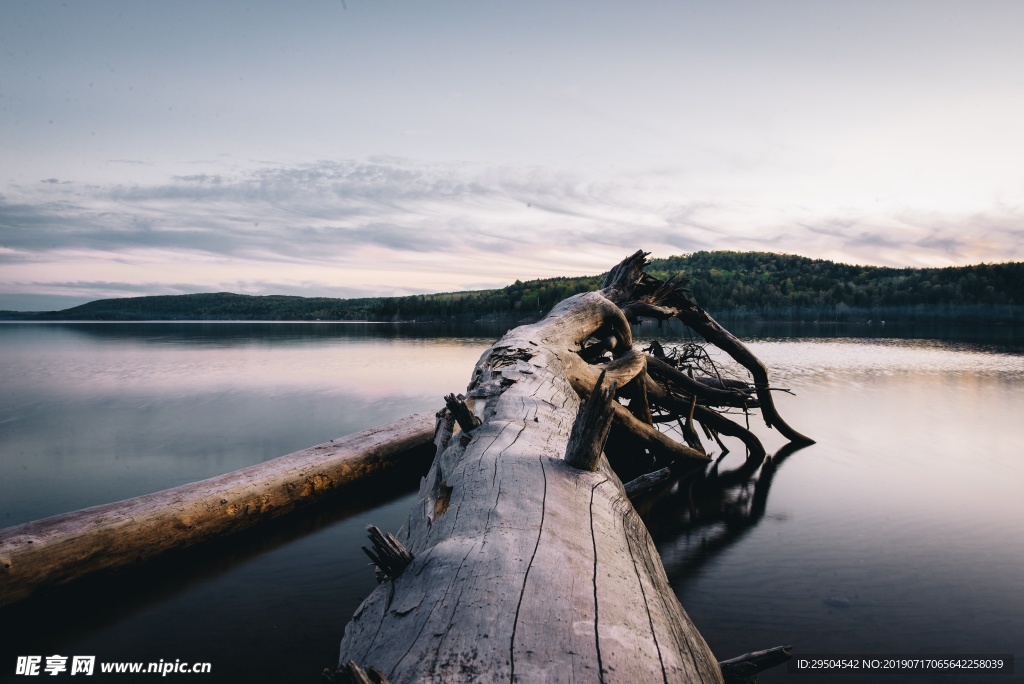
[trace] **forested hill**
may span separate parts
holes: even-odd
[[[1024,263],[987,264],[937,269],[901,269],[850,265],[766,252],[702,252],[652,261],[650,271],[661,278],[681,271],[689,280],[694,299],[716,316],[753,316],[772,319],[842,320],[943,318],[1018,322],[1024,319]],[[59,312],[32,313],[2,312],[2,318],[31,320],[414,320],[418,321],[535,318],[571,294],[598,288],[603,276],[553,278],[514,283],[502,289],[412,296],[351,299],[262,296],[216,293],[99,300]]]

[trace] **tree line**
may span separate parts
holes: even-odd
[[[797,256],[760,252],[704,251],[652,261],[648,272],[663,279],[680,272],[688,281],[693,298],[714,315],[726,317],[753,317],[781,320],[872,320],[969,319],[1016,322],[1024,319],[1024,263],[985,264],[943,268],[894,268],[851,265]],[[261,296],[215,293],[107,299],[56,312],[3,312],[3,318],[30,320],[288,320],[451,321],[536,319],[569,295],[599,289],[603,275],[518,281],[501,289],[404,296],[348,299],[272,295]]]

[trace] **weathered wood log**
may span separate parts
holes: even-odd
[[[384,426],[374,428],[224,475],[148,495],[68,513],[0,530],[0,606],[24,599],[41,587],[64,584],[93,573],[136,565],[170,552],[248,528],[323,498],[356,481],[388,469],[410,464],[414,448],[429,444],[434,435],[437,420],[433,414],[418,414]]]
[[[736,407],[741,408],[758,406],[757,400],[747,392],[736,389],[721,389],[692,378],[664,361],[654,356],[647,356],[647,363],[648,370],[651,376],[671,386],[676,386],[684,392],[701,400],[704,405]]]
[[[472,414],[465,402],[465,398],[461,395],[449,394],[444,397],[446,407],[451,413],[463,432],[469,432],[480,424],[480,420]]]
[[[719,347],[750,372],[753,378],[757,397],[762,415],[767,426],[776,428],[780,433],[792,442],[802,444],[813,444],[814,440],[804,435],[793,428],[782,418],[775,406],[772,398],[767,368],[747,347],[700,307],[688,301],[688,305],[681,305],[677,316],[685,323],[700,334],[709,342]]]
[[[606,288],[609,298],[631,310],[626,300],[635,298],[647,305],[636,314],[663,320],[675,316],[707,341],[727,353],[751,374],[757,397],[765,424],[776,429],[791,442],[801,444],[813,444],[814,440],[795,430],[782,418],[773,402],[767,368],[743,343],[718,323],[715,319],[684,292],[685,280],[675,281],[671,278],[666,282],[642,272],[646,261],[646,253],[638,251],[613,270],[606,281]],[[654,356],[659,356],[656,349],[651,349]]]
[[[628,408],[631,414],[639,420],[649,425],[654,423],[647,394],[646,386],[649,379],[646,369],[624,387],[622,389],[622,396],[629,400]]]
[[[650,468],[651,454],[669,459],[673,467],[630,482],[632,495],[678,474],[692,482],[707,477],[703,467],[710,461],[693,426],[699,423],[710,438],[722,434],[741,437],[751,449],[745,471],[759,466],[765,454],[755,436],[697,400],[746,407],[766,400],[743,383],[700,383],[661,362],[661,383],[647,374],[648,364],[666,355],[654,344],[651,359],[633,347],[629,321],[640,316],[669,317],[700,308],[681,292],[685,280],[660,281],[643,272],[647,255],[639,251],[611,270],[600,292],[576,295],[560,303],[540,322],[513,329],[481,356],[468,387],[465,410],[450,402],[447,417],[439,422],[437,457],[421,485],[420,498],[398,536],[413,558],[405,570],[382,583],[356,611],[342,638],[339,661],[377,670],[389,681],[600,681],[721,682],[723,672],[674,596],[652,541],[603,451],[609,408],[613,419],[610,445],[635,452],[635,462]],[[657,429],[650,405],[659,405],[659,418],[684,419],[693,447],[682,445]],[[451,438],[455,412],[470,413],[481,422],[457,440]],[[618,387],[629,408],[614,400],[607,386]],[[735,337],[722,342],[736,357]],[[689,388],[689,395],[673,393],[672,384]],[[580,397],[586,398],[592,409],[579,412]],[[753,374],[758,389],[767,381]],[[775,411],[771,421],[784,425]]]
[[[655,453],[663,456],[670,460],[692,460],[698,463],[705,463],[709,461],[709,457],[704,453],[684,444],[677,442],[652,426],[642,422],[633,417],[626,407],[619,404],[613,404],[615,425],[629,432],[641,444]]]
[[[602,373],[588,399],[581,404],[572,428],[566,449],[564,460],[570,466],[589,471],[595,471],[602,456],[611,426],[616,387],[614,383],[602,386],[605,375]]]
[[[580,400],[574,386],[587,397],[603,371],[606,382],[624,386],[645,368],[643,355],[633,350],[629,323],[611,298],[627,301],[632,266],[627,265],[603,292],[576,295],[559,304],[541,322],[516,328],[483,354],[473,373],[466,401],[482,422],[465,440],[451,440],[436,459],[421,487],[421,499],[398,536],[415,558],[397,578],[385,582],[364,601],[346,628],[338,660],[376,668],[391,682],[440,681],[722,682],[720,666],[672,593],[651,537],[626,497],[623,486],[602,455],[593,472],[570,467],[562,460]],[[616,341],[602,344],[613,360],[590,354],[593,366],[579,352],[590,337]],[[625,419],[657,433],[615,401]],[[448,491],[444,512],[438,514],[437,493]]]
[[[695,430],[693,417],[697,406],[697,397],[691,397],[688,408],[684,415],[680,416],[677,421],[685,442],[693,449],[702,453],[706,453],[699,436]]]
[[[702,406],[695,406],[693,414],[695,419],[719,433],[728,436],[736,437],[743,442],[752,456],[763,456],[766,452],[760,440],[750,431],[721,415]],[[647,393],[649,400],[655,404],[680,413],[688,411],[690,407],[684,402],[667,391],[652,379],[648,382]]]
[[[651,472],[630,481],[624,485],[624,489],[628,498],[634,499],[648,492],[654,488],[669,481],[675,477],[675,475],[670,468],[667,467]]]
[[[737,657],[719,662],[726,684],[750,684],[756,682],[756,675],[765,670],[786,663],[792,656],[792,645],[782,646],[747,653]]]
[[[389,684],[388,681],[380,671],[374,668],[370,668],[365,671],[352,661],[349,661],[333,671],[325,671],[323,674],[326,680],[335,684]]]
[[[384,532],[377,527],[372,525],[366,528],[374,550],[365,547],[361,547],[364,552],[374,563],[377,569],[379,583],[386,579],[394,579],[406,568],[413,559],[413,555],[391,534]]]

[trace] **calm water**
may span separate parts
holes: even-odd
[[[857,337],[842,337],[843,331],[760,329],[750,345],[773,370],[774,383],[797,393],[776,397],[784,417],[819,443],[783,458],[772,476],[754,471],[747,481],[720,487],[684,482],[668,497],[643,508],[680,599],[720,659],[772,645],[793,644],[798,652],[941,652],[1024,653],[1024,457],[1024,352],[1002,332],[983,342],[906,339],[907,332],[856,330]],[[417,411],[437,409],[444,393],[463,390],[479,354],[501,331],[453,336],[415,327],[319,324],[6,324],[0,335],[0,526],[174,486],[246,466]],[[0,613],[0,681],[13,680],[15,655],[96,655],[100,661],[210,661],[214,674],[196,681],[318,681],[319,670],[333,663],[344,624],[375,583],[360,549],[366,523],[397,530],[414,498],[415,476],[398,491],[368,486],[332,505],[145,571],[54,595]],[[816,681],[781,669],[762,675],[761,682]],[[742,455],[734,452],[718,465],[722,475],[742,465]],[[1021,681],[1023,677],[989,676],[937,681]],[[757,429],[771,451],[782,445],[773,431]]]

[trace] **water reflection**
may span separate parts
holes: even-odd
[[[1024,355],[1011,353],[994,346],[943,340],[862,339],[807,339],[796,344],[791,340],[752,340],[749,345],[775,372],[776,377],[785,378],[804,377],[857,376],[947,376],[956,375],[964,377],[995,376],[1024,379]]]
[[[635,504],[658,547],[670,582],[675,583],[696,575],[710,560],[740,540],[760,523],[765,514],[769,492],[778,468],[792,455],[808,446],[789,443],[769,457],[747,457],[739,467],[726,470],[720,470],[725,457],[720,457],[708,470],[687,474],[666,492],[646,497]]]
[[[684,483],[662,500],[641,503],[681,602],[716,654],[726,657],[785,642],[804,652],[1019,652],[1024,639],[1024,538],[1021,534],[1024,425],[1024,357],[1005,340],[908,340],[876,330],[870,336],[786,339],[764,329],[746,341],[772,371],[773,382],[797,393],[775,397],[781,413],[813,434],[819,443],[791,458],[776,453],[772,467],[743,461],[738,449],[720,463],[717,476]],[[501,331],[471,332],[464,338],[418,326],[165,323],[157,324],[0,324],[0,526],[210,477],[419,411],[436,409],[445,393],[462,390],[479,355]],[[413,502],[381,495],[343,519],[287,527],[210,557],[186,556],[171,571],[127,579],[13,619],[0,616],[3,632],[40,655],[67,652],[127,661],[187,658],[214,662],[217,681],[315,681],[320,668],[332,662],[346,621],[375,583],[361,550],[366,523],[397,531]],[[777,432],[754,426],[769,452],[783,446]],[[789,681],[785,669],[761,675],[762,683]]]
[[[60,335],[84,340],[107,341],[136,341],[147,344],[181,344],[211,346],[254,343],[268,346],[286,344],[315,344],[332,340],[358,341],[363,340],[487,340],[488,344],[503,335],[511,326],[500,322],[455,323],[288,322],[250,322],[246,321],[196,322],[179,321],[175,322],[56,322],[52,323],[0,322],[0,336],[28,336],[45,329],[48,335]]]
[[[228,472],[417,412],[437,410],[445,393],[463,389],[470,370],[489,341],[483,339],[379,337],[337,324],[329,336],[317,335],[329,326],[310,324],[229,324],[136,324],[0,325],[0,381],[4,388],[0,402],[0,527],[152,492]]]
[[[982,325],[946,322],[904,322],[840,323],[825,321],[768,321],[751,318],[722,318],[717,319],[735,335],[745,340],[768,339],[844,339],[853,340],[876,339],[907,340],[939,340],[988,345],[1010,353],[1021,353],[1024,349],[1024,324],[1008,325]],[[645,322],[633,330],[643,338],[654,337],[666,339],[685,337],[691,334],[678,320],[674,319],[663,323]]]
[[[269,681],[316,682],[321,668],[332,663],[340,636],[339,614],[350,614],[375,584],[372,572],[359,551],[366,519],[389,529],[398,529],[415,499],[419,478],[425,473],[434,454],[433,444],[419,449],[414,469],[403,473],[390,473],[253,530],[202,545],[151,565],[82,580],[69,587],[54,588],[17,605],[0,609],[0,624],[19,626],[4,638],[3,654],[95,653],[103,660],[125,659],[152,662],[177,658],[213,662],[218,682]],[[233,635],[267,628],[270,621],[289,632],[271,653],[255,654],[248,639],[239,639]],[[310,632],[300,642],[293,633]],[[166,623],[185,622],[178,630]],[[201,622],[189,624],[193,616],[201,616]],[[253,583],[264,587],[255,592]]]

